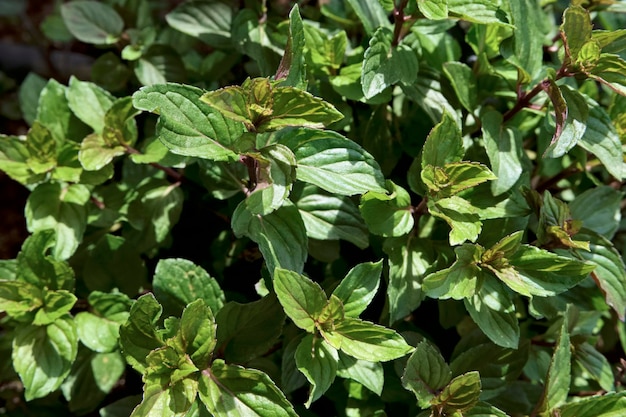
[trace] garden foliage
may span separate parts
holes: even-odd
[[[0,136],[0,169],[30,190],[25,212],[29,235],[16,259],[0,261],[0,349],[3,359],[0,377],[6,415],[197,416],[533,416],[594,417],[626,414],[625,364],[626,271],[624,265],[623,180],[626,175],[626,4],[620,1],[456,0],[339,0],[301,2],[190,0],[168,10],[146,0],[74,1],[60,3],[42,30],[54,42],[95,45],[91,79],[47,80],[31,72],[19,85],[19,103],[28,134]]]

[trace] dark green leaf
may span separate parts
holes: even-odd
[[[309,397],[305,405],[308,408],[311,404],[322,396],[328,389],[334,380],[337,372],[339,358],[337,350],[331,346],[323,339],[309,334],[299,344],[295,354],[296,363],[298,368],[306,377],[309,382],[312,386],[309,393]]]
[[[186,305],[197,299],[202,299],[215,315],[216,315],[225,303],[224,295],[217,281],[213,278],[202,268],[187,260],[181,259],[163,259],[157,264],[153,281],[154,294],[163,307],[165,314],[179,316]]]
[[[25,79],[21,83],[19,91],[19,102],[21,111],[25,121],[32,126],[33,123],[36,117],[37,109],[37,104],[41,93],[47,82],[47,80],[33,72],[29,72]]]
[[[470,67],[459,62],[452,61],[444,64],[443,69],[445,74],[449,79],[456,94],[459,100],[465,109],[471,112],[475,110],[478,94],[477,85],[475,76]],[[425,3],[426,2],[419,2],[418,5]],[[430,1],[427,3],[435,3]]]
[[[470,316],[482,331],[495,343],[500,346],[516,349],[519,343],[520,331],[512,296],[504,285],[491,277],[484,280],[478,291],[471,297],[465,299],[464,302]]]
[[[197,299],[186,306],[182,313],[179,326],[179,330],[176,336],[177,341],[183,349],[182,352],[190,358],[194,365],[201,369],[203,369],[209,365],[216,343],[216,326],[215,319],[210,307],[201,299]]]
[[[289,36],[283,57],[276,73],[275,80],[284,79],[281,85],[294,87],[305,90],[307,85],[306,74],[306,69],[304,56],[305,42],[305,33],[303,23],[297,3],[291,10],[289,14]]]
[[[30,169],[37,174],[43,174],[54,169],[57,164],[57,144],[49,130],[39,123],[36,120],[28,133],[25,144],[28,157],[26,161]]]
[[[274,289],[283,308],[288,317],[299,327],[309,332],[313,332],[316,327],[317,321],[328,301],[323,289],[316,283],[305,277],[292,271],[278,268],[274,272]]]
[[[63,290],[73,291],[75,282],[73,269],[65,262],[57,260],[48,253],[56,246],[55,233],[51,230],[44,230],[35,233],[27,238],[23,244],[20,252],[17,257],[18,277],[21,281],[27,282],[40,288],[47,288],[50,290]]]
[[[614,377],[611,365],[605,356],[597,350],[590,344],[585,342],[574,347],[573,354],[573,359],[587,372],[595,379],[603,390],[608,391],[614,391],[615,389]]]
[[[282,331],[285,315],[281,305],[273,295],[269,295],[255,302],[243,304],[232,302],[227,303],[219,312],[216,317],[217,326],[217,352],[223,352],[223,357],[230,362],[245,363],[268,352],[275,344]]]
[[[361,2],[357,0],[348,0],[349,5],[357,15],[368,35],[372,35],[378,28],[390,26],[386,13],[382,7],[377,1],[367,2]]]
[[[161,315],[162,309],[152,294],[146,294],[139,298],[133,305],[131,309],[129,319],[120,328],[120,344],[124,355],[127,362],[139,372],[144,372],[146,368],[146,358],[150,352],[164,345],[161,337],[157,332],[155,326]]]
[[[214,361],[210,369],[204,370],[200,378],[198,390],[200,398],[209,411],[214,415],[221,415],[226,416],[231,415],[269,417],[282,417],[286,416],[297,417],[292,405],[288,402],[283,394],[266,374],[257,370],[244,368],[239,366],[226,364],[220,359]]]
[[[59,388],[61,384],[69,373],[73,362],[76,358],[78,346],[78,340],[74,323],[70,317],[67,315],[46,326],[37,326],[31,325],[18,328],[13,340],[12,353],[13,365],[25,387],[25,397],[27,401],[45,396]]]
[[[575,198],[569,205],[571,212],[572,218],[582,220],[583,227],[611,239],[618,228],[620,217],[620,204],[623,194],[608,186],[599,186],[587,190]]]
[[[387,237],[392,237],[401,236],[410,232],[414,225],[414,221],[410,197],[407,191],[390,180],[387,181],[387,191],[389,194],[370,191],[362,196],[359,208],[362,215],[371,233]]]
[[[147,86],[133,94],[133,105],[139,109],[149,111],[160,115],[157,129],[160,139],[172,152],[183,155],[200,157],[213,160],[224,161],[229,160],[234,161],[239,158],[231,149],[244,131],[242,124],[226,118],[218,112],[200,100],[204,92],[198,88],[174,84]]]
[[[122,18],[112,7],[105,3],[94,1],[82,1],[75,1],[62,5],[61,12],[64,22],[70,32],[79,40],[83,42],[99,45],[110,44],[117,42],[119,37],[122,33],[124,22]]]
[[[415,350],[408,360],[402,379],[402,383],[405,388],[411,390],[415,395],[421,408],[426,408],[430,406],[431,402],[435,397],[435,393],[446,386],[450,382],[452,377],[450,369],[439,352],[427,341],[422,341],[416,346]]]
[[[297,272],[302,272],[307,255],[307,239],[306,230],[297,208],[286,201],[281,208],[265,216],[255,216],[247,210],[245,203],[241,203],[235,210],[231,222],[233,231],[236,236],[248,236],[259,245],[259,249],[263,255],[271,274],[277,266]]]

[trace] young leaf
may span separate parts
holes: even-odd
[[[464,299],[465,305],[471,317],[483,332],[496,344],[500,346],[516,349],[519,343],[520,331],[512,296],[509,294],[509,290],[502,284],[493,278],[489,278],[484,280],[479,290],[471,297]]]
[[[26,161],[29,168],[36,174],[43,174],[53,170],[57,164],[57,143],[47,128],[36,120],[28,133],[26,139],[25,144],[28,155]]]
[[[411,202],[408,192],[388,179],[387,185],[389,194],[370,191],[365,194],[361,197],[360,211],[371,233],[387,237],[401,236],[410,232],[414,225]]]
[[[82,184],[76,184],[64,186],[59,183],[46,183],[38,186],[29,196],[26,207],[27,227],[31,233],[50,229],[56,231],[56,242],[53,253],[57,259],[67,259],[75,252],[81,242],[87,223],[87,204],[90,197],[90,190]]]
[[[561,30],[565,40],[566,50],[567,57],[575,63],[583,46],[592,37],[592,25],[589,12],[579,5],[572,5],[565,10],[563,17],[563,22],[561,26]]]
[[[274,295],[268,295],[260,300],[254,302],[243,304],[232,302],[227,303],[219,312],[216,317],[217,327],[217,351],[222,353],[224,359],[230,362],[245,363],[268,352],[275,344],[282,332],[285,316],[283,309]]]
[[[70,317],[67,315],[46,326],[38,326],[30,325],[18,328],[12,345],[12,355],[13,367],[19,375],[25,389],[25,397],[27,401],[45,396],[59,388],[61,384],[70,372],[72,364],[76,358],[78,346],[78,340],[74,323]]]
[[[0,169],[7,175],[14,180],[22,184],[33,184],[42,181],[45,177],[44,173],[37,174],[29,167],[28,163],[30,153],[23,138],[17,137],[0,135]]]
[[[475,296],[476,289],[484,275],[478,265],[485,250],[478,245],[465,244],[455,248],[457,260],[448,268],[442,269],[428,275],[424,279],[422,285],[423,290],[429,297],[441,299],[446,299],[451,298],[459,300]]]
[[[274,272],[274,289],[283,308],[288,317],[299,327],[311,333],[315,330],[317,322],[322,312],[328,301],[323,289],[316,283],[305,277],[295,272],[284,269],[277,268]]]
[[[448,9],[451,16],[457,16],[462,19],[472,22],[486,24],[498,24],[507,25],[509,24],[501,19],[502,10],[498,7],[496,3],[489,1],[481,1],[477,2],[465,0],[448,0]]]
[[[298,369],[304,374],[309,382],[312,386],[305,406],[309,408],[311,404],[322,396],[328,389],[334,380],[337,372],[339,358],[337,350],[331,346],[323,339],[313,335],[309,334],[300,343],[295,353],[295,358]]]
[[[301,272],[308,254],[307,249],[307,238],[305,226],[296,207],[287,201],[280,208],[265,216],[254,216],[246,207],[244,202],[240,203],[235,210],[231,222],[233,231],[238,238],[244,235],[249,237],[259,245],[259,249],[263,255],[271,274],[277,266],[297,272]]]
[[[153,292],[163,307],[165,314],[179,316],[185,306],[195,300],[202,299],[215,315],[216,315],[225,303],[224,294],[216,280],[210,276],[204,269],[187,260],[181,259],[163,259],[157,264],[153,281]]]
[[[362,67],[362,83],[363,93],[366,99],[370,99],[383,91],[387,88],[399,82],[408,85],[412,84],[416,80],[418,71],[418,61],[417,56],[411,48],[403,44],[396,46],[392,46],[392,41],[393,35],[391,30],[386,27],[379,27],[371,38],[368,49],[365,52]]]
[[[64,290],[73,291],[75,282],[73,269],[65,262],[57,260],[49,253],[56,245],[56,236],[53,230],[44,230],[35,233],[28,237],[24,242],[21,250],[17,257],[17,261],[18,279],[40,288],[47,288],[50,290]]]
[[[203,371],[199,381],[198,391],[200,399],[212,415],[238,415],[266,417],[297,417],[297,415],[283,394],[266,374],[260,371],[224,363],[224,361],[218,359],[213,362],[211,368]]]
[[[566,401],[570,386],[571,372],[571,356],[570,337],[568,327],[568,314],[567,310],[563,316],[563,320],[556,342],[554,351],[545,381],[544,391],[541,399],[535,409],[541,413],[549,412],[562,405]]]
[[[445,111],[440,122],[430,131],[423,148],[422,155],[422,170],[428,165],[435,167],[443,167],[446,163],[460,162],[465,152],[459,128],[454,118]]]
[[[289,36],[283,57],[276,73],[275,80],[284,79],[281,85],[294,87],[299,89],[306,90],[307,79],[306,78],[306,69],[304,56],[305,42],[305,30],[297,3],[291,10],[289,14]]]
[[[42,290],[38,287],[27,282],[23,282],[15,280],[2,280],[0,283],[0,311],[4,312],[13,319],[22,322],[32,322],[36,311],[43,306],[43,297]]]
[[[477,404],[481,391],[481,382],[479,373],[475,370],[456,377],[449,382],[437,396],[432,401],[434,407],[442,410],[444,415],[454,413],[467,411]]]
[[[321,128],[339,120],[343,119],[344,115],[340,112],[331,104],[302,90],[292,87],[275,87],[273,94],[273,107],[271,116],[257,127],[259,132],[274,130],[290,126],[301,126],[315,128]]]
[[[347,195],[363,194],[369,191],[386,192],[384,185],[385,181],[379,166],[375,159],[359,145],[335,132],[309,129],[304,127],[294,129],[284,129],[274,134],[275,141],[289,147],[296,156],[297,164],[296,176],[298,180],[313,184],[334,194]]]
[[[366,360],[376,362],[384,362],[399,358],[411,352],[413,348],[407,344],[403,337],[394,331],[385,327],[377,325],[373,323],[353,318],[346,318],[333,326],[335,328],[329,331],[322,330],[322,334],[328,343],[332,346],[357,359]]]
[[[72,35],[82,42],[100,45],[112,44],[118,41],[124,26],[124,22],[121,16],[108,4],[95,1],[75,1],[62,5],[61,12],[65,25]]]
[[[72,293],[66,290],[49,291],[48,289],[44,294],[42,307],[36,312],[32,325],[44,326],[55,322],[56,320],[70,312],[77,300],[76,296]]]
[[[155,326],[161,315],[162,309],[152,294],[147,294],[140,297],[132,306],[128,320],[120,327],[120,344],[126,361],[136,370],[141,373],[145,372],[147,365],[146,358],[151,351],[164,345],[162,338],[157,332]]]
[[[95,133],[87,136],[81,143],[81,148],[78,155],[79,160],[82,166],[85,170],[94,171],[102,169],[111,162],[112,162],[115,157],[120,156],[126,153],[126,148],[123,146],[110,146],[106,141],[102,135]]]
[[[469,240],[475,242],[482,229],[482,224],[479,217],[477,208],[473,206],[470,202],[457,196],[453,196],[446,198],[442,198],[435,201],[429,198],[428,203],[429,213],[447,222],[451,229],[449,236],[450,245],[457,245]]]
[[[496,176],[485,166],[479,163],[473,162],[455,162],[451,163],[447,163],[442,167],[428,165],[424,167],[421,173],[421,179],[428,188],[430,192],[436,195],[437,199],[453,196],[466,189],[474,187],[484,182],[496,179]]]
[[[167,23],[175,29],[190,36],[197,38],[210,45],[218,47],[228,47],[230,44],[232,17],[233,9],[226,4],[210,0],[196,0],[180,4],[165,16]]]
[[[367,307],[374,297],[378,288],[382,269],[382,260],[375,263],[370,262],[360,264],[351,269],[346,276],[334,290],[333,295],[337,296],[343,303],[345,317],[358,317]]]
[[[332,195],[311,184],[301,186],[296,185],[291,194],[291,199],[296,204],[305,226],[309,238],[321,240],[334,240],[343,239],[350,242],[363,249],[369,245],[369,236],[367,228],[355,203],[349,197]]]
[[[450,369],[441,355],[428,341],[422,341],[416,346],[415,350],[408,360],[406,367],[402,376],[402,383],[405,388],[413,392],[417,398],[419,406],[423,409],[429,407],[432,401],[435,397],[435,393],[446,386],[451,380],[451,374]]]
[[[157,128],[160,140],[173,152],[181,155],[194,156],[219,161],[234,161],[238,159],[237,154],[231,149],[244,131],[243,124],[230,120],[200,100],[204,92],[198,88],[186,85],[172,84],[146,86],[133,94],[133,104],[136,108],[159,114],[160,116]]]
[[[337,376],[354,380],[354,381],[358,382],[373,392],[380,396],[383,390],[384,380],[383,365],[379,362],[374,362],[359,360],[347,355],[339,350],[339,359],[337,371]]]

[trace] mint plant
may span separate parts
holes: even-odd
[[[624,204],[626,121],[626,8],[622,1],[389,0],[298,2],[191,0],[172,6],[165,2],[75,0],[55,3],[34,27],[41,47],[81,49],[91,61],[90,74],[0,74],[0,91],[13,98],[13,109],[3,101],[0,112],[16,121],[0,135],[0,171],[29,191],[22,210],[28,235],[14,259],[0,260],[0,350],[7,361],[0,368],[1,413],[9,415],[192,416],[516,416],[605,417],[626,413],[626,288]],[[5,7],[0,17],[11,28],[30,18],[30,10]]]

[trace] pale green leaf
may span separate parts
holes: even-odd
[[[204,92],[196,87],[176,84],[166,84],[144,87],[133,94],[133,104],[137,108],[155,113],[160,115],[157,130],[160,140],[173,152],[181,155],[194,156],[218,161],[237,160],[239,156],[231,149],[244,131],[243,125],[227,118],[200,100]]]
[[[450,381],[437,396],[433,401],[434,405],[443,408],[445,414],[452,413],[463,412],[469,410],[478,402],[481,391],[481,382],[479,373],[475,370],[461,375],[457,376]]]
[[[226,4],[210,0],[195,0],[180,4],[165,16],[167,22],[170,26],[179,31],[186,34],[197,38],[210,45],[220,47],[226,47],[230,45],[231,26],[233,10]]]
[[[482,130],[485,146],[492,170],[497,178],[491,182],[491,190],[495,196],[499,195],[509,190],[519,179],[523,171],[522,164],[522,137],[518,129],[504,127],[502,115],[496,111],[491,111],[484,114],[482,118]]]
[[[82,42],[100,45],[112,44],[116,42],[122,33],[124,26],[124,22],[122,18],[110,5],[96,1],[84,1],[74,1],[62,5],[61,12],[65,25],[72,35]]]
[[[78,337],[82,343],[94,352],[112,352],[118,345],[120,323],[88,312],[83,311],[76,314],[75,319]]]
[[[38,326],[30,325],[17,328],[12,344],[12,353],[13,367],[19,375],[25,389],[25,397],[27,401],[45,396],[59,388],[62,382],[67,376],[76,357],[78,348],[78,338],[73,320],[67,315],[46,326]]]
[[[0,169],[7,175],[14,180],[22,184],[32,184],[41,181],[45,178],[45,173],[37,174],[30,168],[27,162],[29,158],[29,151],[26,145],[25,138],[21,137],[0,135]]]
[[[499,1],[487,0],[476,1],[472,0],[447,0],[448,11],[451,17],[454,16],[471,22],[485,24],[491,24],[510,25],[500,17],[504,15],[504,11],[498,7]]]
[[[87,136],[81,143],[81,147],[78,156],[80,163],[85,170],[94,171],[102,169],[111,162],[112,162],[115,157],[120,156],[126,153],[126,148],[122,146],[110,146],[100,134],[95,133]]]
[[[39,288],[46,288],[49,290],[64,290],[73,291],[75,282],[74,276],[74,272],[67,262],[61,261],[50,254],[56,246],[56,236],[54,230],[45,230],[36,232],[27,238],[22,245],[22,248],[17,257],[17,268],[20,280],[36,286]]]
[[[179,316],[186,305],[197,299],[202,299],[215,315],[216,315],[225,303],[225,296],[217,281],[213,278],[202,268],[185,259],[161,259],[157,264],[152,284],[154,293],[163,307],[165,314]]]
[[[540,8],[539,3],[535,0],[521,0],[509,3],[511,10],[511,22],[515,27],[512,38],[505,41],[502,47],[502,54],[505,59],[517,67],[518,71],[521,75],[520,79],[525,83],[529,83],[541,68],[543,53],[542,48],[543,48],[541,19],[543,18],[543,12]]]
[[[569,205],[572,218],[582,220],[584,228],[591,230],[603,236],[608,239],[611,239],[617,230],[621,219],[620,204],[623,194],[608,186],[599,186],[587,190],[575,198]],[[579,237],[578,239],[584,240]]]
[[[350,317],[358,317],[367,307],[373,299],[379,286],[380,278],[382,271],[382,260],[375,263],[370,262],[359,264],[350,270],[346,276],[334,290],[333,295],[337,296],[342,302],[345,316]]]
[[[482,229],[482,225],[478,211],[470,202],[457,196],[445,198],[439,199],[435,201],[428,199],[428,206],[430,214],[443,220],[450,226],[451,230],[449,236],[450,245],[458,245],[468,240],[472,242],[476,241]]]
[[[483,248],[477,245],[467,244],[463,244],[455,249],[457,259],[449,268],[441,269],[426,276],[423,281],[422,286],[423,290],[429,297],[441,299],[446,299],[451,298],[459,300],[471,297],[474,297],[480,279],[484,276],[481,269],[478,265],[484,252]]]
[[[414,220],[413,216],[410,196],[406,190],[389,180],[387,182],[387,190],[388,194],[370,191],[363,195],[359,207],[360,211],[371,233],[387,237],[392,237],[401,236],[410,232],[414,225]]]
[[[448,16],[448,9],[447,0],[417,0],[417,5],[420,11],[427,19],[431,20],[435,20],[446,19]]]
[[[434,126],[427,138],[422,151],[422,169],[429,165],[436,167],[442,167],[446,164],[461,161],[465,151],[464,149],[460,130],[454,118],[446,112],[442,116],[441,122]]]
[[[73,113],[82,121],[91,127],[96,133],[101,134],[104,128],[105,123],[104,118],[106,113],[112,105],[115,98],[107,91],[95,84],[90,82],[81,81],[73,76],[69,79],[69,84],[66,93],[68,104]]]
[[[373,392],[380,396],[382,392],[384,383],[384,375],[382,363],[377,362],[372,362],[363,360],[359,360],[347,355],[340,351],[337,373],[338,376],[344,378],[351,379],[363,385]]]
[[[584,398],[577,401],[568,403],[559,408],[560,417],[620,417],[626,407],[626,392],[622,391],[593,396]]]
[[[563,22],[561,26],[561,30],[565,38],[566,44],[566,50],[569,58],[573,61],[577,61],[580,52],[583,46],[592,37],[592,25],[589,12],[579,5],[572,5],[566,9],[563,15]]]
[[[134,68],[135,75],[142,85],[147,86],[164,84],[168,82],[182,82],[186,80],[186,70],[185,65],[178,52],[172,46],[159,44],[151,44],[138,60]]]
[[[198,382],[190,378],[175,382],[168,386],[162,387],[158,385],[146,385],[145,388],[142,402],[133,410],[131,417],[162,417],[166,415],[173,417],[181,417],[185,416],[191,407],[198,393]]]
[[[220,359],[214,361],[211,367],[203,371],[199,381],[198,393],[201,400],[212,415],[226,416],[275,417],[297,417],[297,415],[283,394],[266,374],[257,370],[244,368],[236,365],[226,364]]]
[[[573,359],[587,372],[595,379],[603,390],[608,391],[614,391],[615,389],[614,377],[611,365],[605,356],[593,347],[590,343],[585,342],[575,346],[573,352]]]
[[[66,290],[49,291],[49,290],[44,292],[44,295],[41,308],[36,313],[32,324],[40,326],[48,325],[52,323],[69,312],[74,306],[77,300],[76,296],[73,293]]]
[[[25,121],[32,126],[36,116],[37,106],[41,92],[47,83],[47,80],[33,72],[29,72],[20,85],[19,92],[19,102],[21,111]]]
[[[444,64],[443,69],[444,73],[450,81],[455,92],[459,100],[465,109],[471,112],[475,110],[478,95],[477,84],[475,76],[470,67],[460,62],[452,61]],[[418,5],[425,3],[435,3],[431,1],[419,2]]]
[[[328,301],[323,289],[315,282],[295,272],[279,268],[274,271],[274,289],[283,308],[288,317],[299,327],[309,332],[315,331],[317,321]]]
[[[337,373],[338,363],[339,358],[337,350],[331,346],[323,339],[309,334],[300,342],[295,353],[295,358],[298,369],[303,373],[311,385],[308,399],[305,405],[308,408],[311,404],[322,396],[328,389],[334,380]]]

